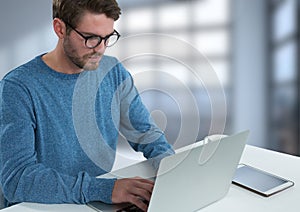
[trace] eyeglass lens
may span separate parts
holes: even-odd
[[[119,37],[119,36],[115,31],[114,34],[112,34],[109,36],[105,38],[98,37],[94,36],[96,37],[91,37],[86,40],[86,46],[89,48],[94,48],[99,45],[102,41],[103,39],[104,41],[105,46],[109,47],[113,45],[118,41]]]

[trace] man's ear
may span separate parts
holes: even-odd
[[[66,35],[66,25],[62,20],[58,18],[54,18],[53,23],[53,28],[55,32],[59,39],[61,39],[65,37]]]

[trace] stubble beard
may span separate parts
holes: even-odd
[[[102,57],[102,54],[98,53],[94,53],[86,54],[80,57],[77,53],[76,49],[72,47],[74,46],[71,44],[69,39],[65,39],[63,46],[65,53],[69,60],[75,65],[79,68],[85,70],[91,70],[89,71],[95,70],[98,68]],[[91,61],[90,58],[93,57],[99,57],[99,60],[96,61],[96,60]]]

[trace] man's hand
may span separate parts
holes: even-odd
[[[112,196],[112,202],[115,203],[122,203],[127,202],[131,203],[135,205],[144,211],[147,211],[148,206],[144,201],[148,201],[149,203],[152,192],[154,184],[155,183],[149,180],[138,178],[126,178],[124,179],[120,179],[116,181],[113,189]]]

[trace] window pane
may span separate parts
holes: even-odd
[[[229,62],[224,60],[225,61],[212,61],[212,66],[217,75],[220,82],[222,86],[226,87],[228,86],[230,82],[229,71]]]
[[[148,32],[153,31],[153,24],[154,16],[153,18],[154,12],[152,8],[145,7],[147,8],[141,8],[133,9],[126,11],[126,22],[127,20],[126,30],[133,32]]]
[[[272,142],[271,144],[274,149],[293,154],[298,154],[297,150],[298,142],[298,129],[297,124],[298,120],[297,111],[297,86],[290,84],[292,85],[276,87],[274,90],[272,105],[273,105],[272,110],[272,114],[271,121],[273,130],[271,134],[272,138]]]
[[[297,23],[296,14],[297,4],[296,0],[287,0],[283,2],[280,5],[275,12],[273,23],[274,32],[273,39],[276,41],[283,39],[287,36],[289,36],[297,31]]]
[[[156,69],[155,62],[155,58],[154,58],[150,56],[144,56],[140,55],[135,57],[129,58],[123,61],[122,63],[131,74],[134,80],[135,80],[135,84],[139,90],[143,90],[145,88],[153,86],[156,78],[154,74],[151,74],[152,71]]]
[[[161,84],[166,86],[173,87],[175,88],[183,85],[186,84],[188,85],[191,77],[192,77],[192,73],[191,72],[185,64],[180,63],[180,61],[165,60],[158,64],[158,70],[161,72],[167,73],[161,78],[160,76],[160,80]]]
[[[190,82],[194,87],[198,87],[201,86],[213,88],[221,86],[224,87],[228,85],[229,77],[230,79],[229,73],[228,62],[224,60],[225,61],[209,61],[209,63],[199,63],[195,64],[193,72],[195,72],[195,77],[194,75],[191,79],[190,77]]]
[[[230,0],[209,0],[205,1],[201,0],[197,0],[194,4],[193,6],[194,10],[194,15],[195,15],[194,19],[196,24],[205,25],[217,24],[221,24],[228,23],[229,21],[229,4]]]
[[[201,31],[195,34],[195,47],[202,53],[206,55],[226,55],[228,54],[229,46],[229,37],[228,32],[229,31],[225,30],[220,29],[222,30],[211,31],[205,32],[206,31]]]
[[[178,39],[178,42],[190,43],[188,44],[192,45],[192,42],[191,37],[189,32],[182,30],[182,31],[174,33],[172,33],[172,36],[176,39]]]
[[[296,68],[297,62],[297,46],[295,42],[291,42],[286,45],[283,46],[275,51],[275,54],[273,59],[274,71],[274,81],[278,83],[281,82],[289,82],[295,80],[296,80],[296,72],[297,66]]]
[[[158,9],[158,16],[157,25],[158,23],[160,29],[163,30],[175,28],[178,28],[187,27],[189,23],[189,9],[188,4],[184,3],[185,4],[180,4],[168,3],[170,4],[165,4]]]

